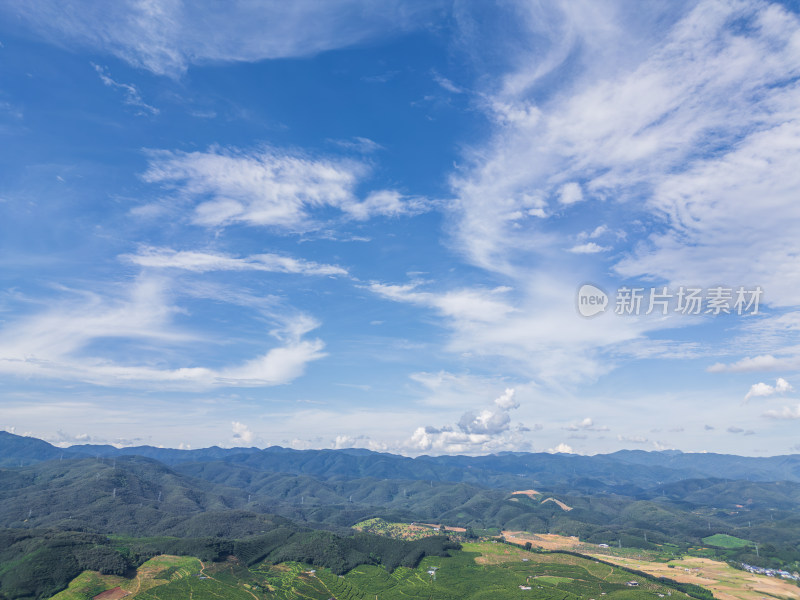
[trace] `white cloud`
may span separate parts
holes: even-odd
[[[504,394],[495,400],[495,406],[477,411],[471,411],[464,414],[459,421],[458,426],[464,433],[496,435],[509,429],[511,419],[509,414],[510,410],[518,408],[519,404],[514,399],[514,389],[507,389]]]
[[[596,239],[604,235],[610,231],[606,225],[602,224],[597,226],[591,231],[584,231],[579,234],[578,237],[579,240]]]
[[[378,452],[385,452],[390,449],[386,443],[376,441],[365,435],[337,435],[332,441],[331,448],[336,449],[363,448]]]
[[[474,405],[495,393],[498,387],[507,384],[502,378],[491,378],[468,374],[456,374],[442,370],[437,372],[419,372],[413,373],[409,376],[411,380],[421,385],[425,396],[422,402],[429,407],[462,407],[466,405]]]
[[[638,444],[645,444],[649,442],[648,438],[643,436],[633,435],[630,436],[621,434],[617,436],[618,440],[622,442]]]
[[[570,446],[562,442],[554,447],[547,450],[547,452],[554,454],[558,453],[571,454],[576,454],[575,450]]]
[[[83,292],[78,298],[57,303],[42,312],[13,322],[0,331],[0,373],[21,377],[77,381],[104,386],[154,386],[159,389],[206,389],[219,386],[269,386],[287,383],[302,375],[307,364],[325,356],[322,341],[303,339],[304,335],[318,326],[317,322],[303,314],[284,318],[278,327],[269,333],[282,344],[238,365],[214,368],[194,366],[190,349],[200,341],[206,344],[222,342],[180,328],[173,323],[173,317],[184,311],[171,301],[171,292],[163,279],[142,278],[117,296]],[[110,350],[99,351],[93,347],[103,342],[114,343],[124,348],[125,362],[111,358]],[[178,365],[167,367],[164,363],[175,362],[175,354],[182,357]]]
[[[529,46],[519,45],[517,70],[506,76],[505,85],[494,94],[497,101],[524,103],[537,78],[583,44],[586,69],[575,69],[563,96],[556,94],[552,102],[538,105],[540,117],[536,122],[499,127],[488,147],[476,152],[473,167],[452,181],[459,199],[455,216],[459,219],[457,241],[475,263],[493,270],[504,264],[503,253],[530,246],[523,239],[537,234],[519,216],[524,195],[557,195],[565,188],[567,200],[579,198],[572,176],[587,180],[584,186],[600,197],[628,198],[640,195],[644,186],[657,190],[650,208],[672,219],[681,215],[678,203],[696,198],[704,182],[714,182],[714,202],[693,202],[691,217],[701,217],[699,237],[722,232],[741,248],[742,240],[733,236],[741,227],[727,227],[727,223],[745,224],[745,230],[773,230],[774,220],[786,216],[783,211],[771,211],[767,221],[752,218],[756,203],[745,203],[756,196],[787,207],[791,191],[797,189],[792,123],[797,85],[787,83],[800,69],[796,43],[796,17],[774,5],[707,1],[700,3],[663,35],[620,24],[632,16],[614,3],[602,3],[582,16],[567,3],[555,3],[548,14],[539,4],[529,8],[531,26],[538,31],[549,17],[553,33],[561,27],[571,32],[562,45],[555,43],[546,59],[526,60],[535,53]],[[686,244],[668,245],[672,237],[664,239],[662,260],[644,262],[649,253],[619,266],[623,274],[667,272],[709,263],[666,254],[686,248]],[[720,140],[744,138],[739,160],[711,158],[707,164],[731,163],[729,168],[703,172],[706,149],[716,148]],[[728,28],[735,19],[750,19],[754,26],[745,32]],[[756,262],[734,260],[733,246],[725,245],[726,266]],[[675,222],[676,236],[694,225],[693,221]],[[781,172],[779,177],[765,177],[766,165]],[[637,53],[625,53],[627,43],[641,45]],[[674,169],[689,162],[689,178]],[[700,268],[717,275],[719,264]],[[602,64],[617,64],[612,74]],[[747,155],[766,159],[746,162]],[[589,12],[598,21],[587,25]],[[782,239],[769,246],[778,250]],[[694,244],[685,252],[698,252]],[[718,245],[708,241],[709,251]],[[587,48],[599,50],[591,56]],[[793,231],[784,225],[777,230]]]
[[[521,426],[512,427],[511,422],[510,411],[518,408],[519,404],[514,398],[515,390],[508,387],[502,395],[495,399],[493,406],[479,410],[465,412],[459,420],[458,424],[441,427],[423,426],[417,428],[406,444],[410,452],[460,453],[476,454],[507,449],[520,448],[521,436],[528,429]]]
[[[444,325],[452,332],[447,349],[466,360],[485,361],[487,357],[498,357],[507,371],[559,388],[594,379],[614,368],[615,358],[600,357],[599,352],[603,350],[626,354],[637,347],[630,342],[641,337],[648,329],[665,327],[664,323],[646,319],[620,318],[613,315],[587,323],[575,310],[575,287],[573,282],[564,282],[533,272],[528,282],[520,283],[521,289],[510,289],[506,286],[491,289],[473,288],[439,292],[424,291],[420,282],[398,285],[374,283],[369,286],[370,290],[390,300],[428,307],[444,318]],[[654,348],[654,355],[673,350]]]
[[[383,146],[368,138],[357,136],[351,139],[341,140],[328,140],[332,143],[342,148],[364,154],[372,153],[383,149]]]
[[[472,264],[500,277],[511,287],[502,318],[451,319],[451,349],[479,356],[494,355],[525,363],[532,376],[562,383],[590,380],[616,367],[614,359],[632,350],[664,356],[670,350],[652,333],[677,324],[670,317],[660,323],[609,318],[574,323],[574,311],[559,304],[580,281],[596,279],[601,251],[611,248],[597,240],[608,231],[596,228],[579,236],[571,252],[564,252],[563,214],[576,200],[588,218],[626,225],[616,236],[633,240],[631,253],[613,268],[618,275],[687,284],[763,286],[765,303],[771,306],[796,304],[800,280],[795,258],[800,252],[800,207],[795,198],[800,185],[800,59],[797,16],[776,4],[707,0],[698,3],[666,4],[643,12],[631,11],[621,2],[565,2],[514,4],[491,16],[474,6],[463,6],[458,16],[464,47],[480,48],[497,17],[507,23],[505,41],[491,40],[506,50],[492,73],[479,52],[473,54],[476,64],[486,68],[482,104],[494,127],[486,142],[468,149],[450,180],[454,200],[447,206],[452,246]],[[419,289],[392,297],[436,307],[436,300],[419,297]],[[793,355],[771,368],[800,365]],[[565,290],[561,300],[550,290]]]
[[[248,426],[235,420],[232,424],[232,430],[233,434],[232,439],[234,445],[245,444],[252,444],[255,436]]]
[[[116,82],[109,75],[107,69],[99,65],[92,63],[92,65],[99,76],[104,85],[124,91],[124,103],[139,109],[138,114],[142,115],[148,113],[152,115],[156,115],[160,113],[158,109],[144,102],[138,89],[135,85]]]
[[[800,404],[793,406],[785,406],[780,410],[769,410],[765,412],[763,416],[774,419],[787,420],[793,420],[800,419]]]
[[[144,246],[137,254],[122,254],[121,258],[136,265],[153,268],[176,268],[201,273],[212,271],[257,271],[291,273],[309,275],[345,276],[349,273],[344,268],[334,265],[322,264],[277,254],[261,254],[240,258],[230,256],[225,254],[189,251],[177,251],[170,248],[161,248]]]
[[[582,244],[576,245],[569,249],[569,253],[570,252],[577,254],[592,254],[604,252],[608,251],[610,248],[606,246],[601,246],[593,242],[588,242]]]
[[[347,217],[361,221],[376,216],[394,216],[415,214],[425,209],[420,199],[404,199],[399,193],[389,190],[372,191],[363,202],[355,196],[354,189],[367,173],[367,165],[352,160],[318,159],[267,149],[248,153],[211,147],[207,152],[150,151],[149,169],[143,175],[144,181],[160,184],[175,191],[180,197],[196,205],[193,210],[192,221],[200,225],[216,227],[239,223],[257,226],[270,226],[300,231],[315,227],[313,212],[329,207],[338,209]]]
[[[66,4],[55,0],[44,0],[34,3],[3,2],[0,7],[5,14],[19,18],[50,42],[88,46],[113,54],[135,66],[149,69],[155,73],[178,76],[190,65],[222,61],[257,61],[265,59],[304,56],[423,26],[431,13],[439,8],[437,2],[387,0],[379,3],[362,0],[332,0],[321,4],[311,0],[251,2],[244,0],[232,0],[221,5],[213,3],[193,3],[182,0],[121,0],[101,5],[89,0],[80,0]]]
[[[436,294],[429,292],[417,291],[419,284],[392,285],[379,283],[371,283],[368,288],[373,292],[384,297],[395,301],[415,303],[434,307],[447,317],[459,320],[480,321],[494,321],[516,310],[503,301],[503,296],[510,290],[504,286],[492,289],[465,289],[449,291],[442,294]]]
[[[586,431],[607,431],[610,429],[606,426],[599,426],[595,424],[592,418],[587,417],[582,420],[564,427],[564,429],[571,431],[585,430]]]
[[[562,186],[559,192],[559,203],[566,205],[570,205],[581,201],[584,199],[581,187],[578,183],[570,182]]]
[[[800,367],[800,355],[795,354],[777,357],[771,354],[746,357],[730,364],[716,363],[707,368],[708,372],[714,373],[731,372],[735,373],[761,371],[790,370],[795,370]]]
[[[766,397],[778,394],[782,394],[793,390],[793,388],[784,378],[778,378],[774,386],[761,382],[752,385],[750,389],[743,399],[747,402],[750,398],[757,397]]]
[[[444,89],[450,92],[455,94],[459,94],[464,93],[463,89],[455,84],[449,79],[439,74],[438,72],[434,71],[432,74],[435,82]]]
[[[416,199],[405,198],[396,191],[388,190],[380,190],[369,194],[362,202],[353,202],[342,205],[342,210],[353,218],[362,221],[378,216],[386,216],[393,217],[418,214],[427,210],[423,201]]]

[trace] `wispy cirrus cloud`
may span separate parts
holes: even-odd
[[[161,112],[159,109],[146,103],[142,98],[138,88],[132,84],[120,83],[112,79],[106,68],[94,63],[91,63],[104,85],[117,89],[123,92],[124,98],[124,103],[133,107],[138,110],[138,114],[142,115],[146,114],[157,115]]]
[[[221,386],[256,387],[288,383],[303,374],[307,364],[325,356],[321,339],[305,339],[306,334],[318,327],[317,321],[302,314],[287,317],[269,333],[279,343],[260,355],[237,364],[221,367],[195,366],[190,347],[200,342],[215,343],[207,334],[189,331],[176,325],[173,318],[184,310],[172,301],[172,294],[164,280],[153,278],[142,278],[118,294],[82,293],[0,329],[0,372],[10,376],[83,382],[103,386],[147,386],[158,389],[208,389]],[[107,347],[102,353],[96,346],[113,341],[122,345],[126,359],[114,358]]]
[[[379,4],[365,0],[334,0],[321,4],[308,0],[290,2],[272,1],[253,3],[242,0],[233,0],[222,5],[211,3],[192,3],[181,0],[124,0],[101,6],[89,0],[81,0],[67,4],[51,0],[33,3],[19,3],[6,0],[0,6],[6,15],[13,15],[49,41],[64,45],[88,46],[100,51],[112,54],[132,64],[160,75],[179,76],[191,65],[225,61],[253,62],[265,59],[307,56],[374,38],[412,30],[423,25],[442,5],[438,2],[388,0]]]
[[[719,362],[708,367],[707,371],[713,373],[721,373],[725,372],[738,373],[764,371],[790,371],[800,369],[800,353],[795,348],[794,351],[787,354],[782,354],[777,356],[772,354],[759,355],[751,357],[746,357],[731,363],[726,364]]]
[[[503,76],[487,107],[493,113],[498,106],[515,107],[519,117],[502,119],[487,146],[476,151],[471,169],[462,169],[452,180],[459,201],[454,205],[455,241],[471,261],[490,270],[503,269],[511,256],[534,251],[531,240],[544,235],[539,222],[529,222],[529,209],[536,203],[552,206],[566,201],[566,211],[576,201],[633,200],[654,189],[653,201],[643,209],[664,217],[677,235],[694,234],[701,249],[717,247],[710,241],[703,245],[700,236],[730,236],[741,225],[755,237],[778,223],[752,221],[753,198],[762,197],[788,208],[788,193],[797,188],[797,174],[789,172],[794,152],[797,84],[794,76],[800,69],[796,45],[797,17],[777,5],[712,1],[701,2],[677,19],[672,13],[663,18],[674,25],[646,40],[647,27],[621,27],[627,17],[616,2],[597,3],[589,13],[599,20],[592,25],[577,13],[577,7],[565,2],[516,8],[521,20],[537,31],[547,22],[570,33],[543,50],[545,57],[533,59],[532,48],[520,44],[516,57],[523,66]],[[668,235],[662,239],[661,260],[657,265],[647,250],[618,268],[625,275],[644,273],[663,276],[687,263],[667,250],[684,251],[688,247]],[[550,92],[544,101],[534,100],[537,82],[557,66],[569,76],[563,89]],[[639,44],[640,61],[624,54],[626,43]],[[766,164],[779,169],[787,177],[763,177]],[[738,140],[730,153],[719,155],[720,143]],[[583,60],[570,69],[565,63],[577,51]],[[610,54],[620,59],[612,74],[601,63],[612,62]],[[697,193],[712,194],[717,201],[696,202]],[[711,181],[723,184],[711,190],[701,187]],[[595,56],[579,49],[599,46]],[[734,25],[743,20],[751,25],[745,30]],[[629,42],[621,43],[623,32],[632,34]],[[684,5],[674,4],[675,14],[680,15]],[[761,156],[765,160],[748,162],[747,157]],[[704,273],[719,272],[719,263]],[[661,238],[653,237],[657,249]]]
[[[508,37],[498,73],[485,72],[482,106],[494,126],[486,141],[469,148],[450,181],[454,199],[448,206],[450,244],[470,263],[499,278],[513,291],[503,314],[484,329],[467,322],[450,323],[457,341],[480,340],[457,348],[506,356],[541,356],[533,372],[539,377],[546,372],[585,381],[615,368],[613,357],[628,347],[662,353],[658,323],[613,321],[623,330],[604,329],[609,319],[580,323],[587,338],[568,334],[575,325],[574,311],[553,309],[553,291],[608,273],[617,278],[732,286],[763,286],[766,302],[773,306],[796,306],[800,279],[795,265],[800,246],[794,233],[800,225],[800,210],[794,198],[800,182],[796,165],[800,158],[800,55],[797,51],[798,15],[777,4],[710,0],[697,3],[672,3],[644,14],[633,14],[620,2],[510,3],[494,15],[486,15],[480,7],[460,7],[461,45],[475,48],[500,20]],[[577,244],[564,247],[566,218],[595,226],[577,234]],[[593,241],[611,229],[627,244],[609,257],[610,244]],[[800,361],[780,359],[771,368],[796,368]],[[562,345],[572,348],[572,359],[555,360]],[[676,326],[675,319],[666,318],[660,328]],[[484,59],[476,53],[473,58],[480,68]],[[597,220],[611,225],[599,231]],[[754,362],[771,363],[766,356]]]
[[[474,361],[478,364],[490,359],[499,361],[507,372],[558,388],[569,387],[592,380],[613,369],[616,363],[616,358],[600,355],[601,351],[623,355],[642,352],[633,341],[642,340],[648,330],[664,328],[664,324],[653,319],[619,318],[610,314],[594,321],[590,325],[578,315],[574,305],[575,289],[572,282],[565,283],[553,277],[532,273],[530,281],[518,283],[518,287],[501,286],[494,288],[431,289],[439,286],[418,282],[403,284],[389,284],[374,282],[367,287],[370,291],[388,300],[412,304],[426,308],[442,318],[442,325],[450,334],[447,349],[467,362]],[[675,351],[669,344],[650,348],[653,356]]]
[[[137,254],[124,254],[120,258],[125,261],[143,267],[165,269],[169,268],[201,273],[216,271],[260,271],[325,276],[348,276],[348,270],[335,265],[322,264],[279,254],[261,254],[244,257],[236,257],[220,253],[189,251],[177,251],[173,249],[145,246]]]
[[[320,226],[315,220],[315,212],[327,208],[338,209],[342,218],[362,221],[378,216],[393,217],[418,214],[428,209],[420,198],[405,198],[395,190],[374,190],[359,200],[355,190],[368,173],[368,165],[354,160],[314,158],[270,148],[249,152],[212,147],[204,152],[150,151],[149,169],[142,175],[145,181],[162,185],[193,205],[191,219],[195,224],[211,227],[219,227],[239,223],[255,226],[267,226],[293,231],[304,231]]]

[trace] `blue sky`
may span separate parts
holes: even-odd
[[[65,444],[83,442],[191,447],[277,444],[299,448],[365,447],[411,455],[515,450],[593,453],[629,448],[764,454],[797,453],[800,418],[800,267],[800,9],[793,3],[718,1],[647,3],[599,1],[527,2],[232,2],[225,5],[175,0],[23,3],[1,0],[0,10],[0,428]],[[590,318],[578,313],[578,289],[587,282],[608,294],[606,310]],[[617,314],[618,289],[641,288],[644,301],[639,314]],[[701,315],[681,314],[676,304],[679,290],[701,289]],[[738,291],[761,290],[758,307],[737,313]],[[652,288],[672,295],[667,311],[647,311]],[[706,312],[714,288],[729,292],[723,313]]]

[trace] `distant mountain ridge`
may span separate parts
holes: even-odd
[[[448,456],[412,458],[363,450],[295,450],[277,447],[185,450],[82,445],[61,449],[37,439],[0,433],[0,527],[17,531],[50,530],[136,536],[168,536],[222,540],[265,534],[288,519],[305,527],[328,529],[349,537],[353,525],[376,517],[392,522],[435,523],[497,533],[504,530],[577,536],[586,543],[614,543],[651,550],[664,543],[683,549],[702,545],[707,536],[722,532],[750,542],[725,558],[760,565],[800,565],[800,484],[798,480],[798,456],[760,458],[629,451],[593,456],[510,453],[478,457]],[[512,492],[533,489],[541,493],[528,496]]]
[[[709,453],[653,452],[625,450],[610,454],[589,456],[540,453],[506,453],[484,456],[421,456],[414,458],[360,449],[326,450],[297,450],[275,446],[264,448],[210,448],[187,450],[142,446],[122,448],[106,445],[77,445],[62,449],[39,439],[0,432],[0,466],[18,466],[62,458],[143,456],[173,467],[195,463],[220,462],[256,470],[311,476],[324,481],[341,481],[358,478],[421,480],[474,483],[483,486],[506,488],[527,483],[535,483],[552,487],[566,486],[588,493],[595,489],[613,490],[622,493],[677,481],[710,477],[735,480],[800,482],[800,454],[769,457],[747,457]]]

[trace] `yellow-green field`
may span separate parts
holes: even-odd
[[[733,568],[723,562],[697,557],[686,557],[666,563],[640,560],[633,558],[618,557],[596,554],[598,558],[625,567],[642,571],[660,577],[668,577],[680,582],[691,583],[705,587],[713,591],[714,595],[721,600],[762,600],[766,598],[788,599],[800,599],[800,588],[792,582],[778,578],[755,574]]]
[[[161,555],[146,562],[138,569],[135,578],[128,578],[111,575],[104,575],[91,571],[84,572],[71,582],[68,588],[52,597],[52,600],[90,600],[102,592],[119,587],[129,594],[127,598],[177,579],[198,573],[202,567],[202,563],[196,558]]]
[[[632,574],[622,568],[600,563],[590,558],[561,554],[535,553],[507,544],[481,542],[465,544],[463,550],[453,552],[452,556],[425,556],[417,568],[397,568],[391,573],[381,566],[361,565],[341,577],[324,568],[316,569],[300,563],[258,564],[248,568],[233,558],[223,562],[202,564],[198,559],[163,556],[145,563],[133,579],[102,576],[96,573],[84,573],[73,581],[70,589],[55,596],[55,600],[90,600],[104,590],[111,590],[116,600],[121,592],[128,592],[124,600],[330,600],[371,600],[377,596],[381,600],[513,600],[524,599],[547,600],[583,600],[605,596],[604,600],[657,600],[671,594],[671,600],[691,600],[686,594],[660,582],[643,579],[637,590],[625,586]]]
[[[583,543],[577,537],[568,537],[551,534],[534,534],[518,531],[504,531],[503,534],[509,542],[520,545],[531,542],[532,546],[548,550],[567,550],[577,552],[625,567],[645,572],[660,577],[667,577],[683,583],[691,583],[708,588],[721,600],[759,600],[776,598],[785,599],[800,599],[800,588],[792,582],[781,579],[751,573],[733,568],[723,562],[700,557],[686,557],[672,561],[657,560],[658,553],[642,550],[609,548],[601,549],[596,545]]]

